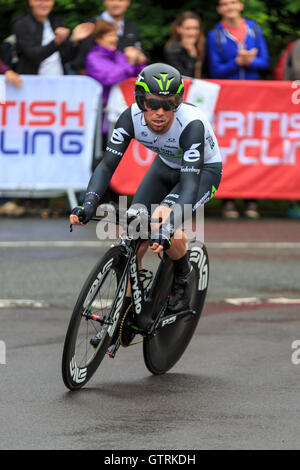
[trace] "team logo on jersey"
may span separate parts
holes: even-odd
[[[191,162],[191,163],[195,162],[200,159],[200,152],[196,149],[202,144],[200,143],[196,143],[192,145],[191,148],[184,153],[184,157],[183,157],[186,162]]]
[[[119,129],[114,129],[114,130],[111,137],[111,142],[115,144],[122,144],[124,141],[124,135],[125,135],[129,136],[128,132],[125,129],[121,128],[117,128]]]

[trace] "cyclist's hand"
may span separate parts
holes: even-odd
[[[70,217],[70,223],[73,225],[84,225],[88,223],[91,219],[95,213],[95,209],[93,205],[86,205],[84,206],[77,206],[73,209],[71,214]]]
[[[158,254],[163,251],[165,251],[169,249],[171,245],[171,241],[170,240],[171,236],[170,231],[163,227],[160,227],[159,231],[153,235],[153,236],[150,241],[150,247],[152,251],[156,254]]]

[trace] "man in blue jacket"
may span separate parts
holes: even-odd
[[[209,73],[211,78],[226,79],[233,79],[256,80],[260,79],[259,72],[269,66],[269,57],[266,43],[261,28],[255,21],[246,19],[242,17],[242,12],[245,5],[239,0],[219,0],[217,10],[221,17],[221,21],[216,24],[215,28],[208,33],[207,42],[207,49]]]
[[[208,70],[210,78],[240,80],[256,80],[260,79],[259,72],[269,66],[269,56],[266,43],[261,28],[255,21],[246,19],[242,17],[244,6],[243,2],[239,0],[218,0],[217,11],[221,17],[221,21],[215,25],[214,29],[208,33],[207,42],[207,58]],[[225,218],[236,219],[240,215],[235,206],[233,200],[229,199],[223,201],[222,213]],[[257,208],[257,204],[255,200],[246,200],[245,216],[254,219],[260,217]]]

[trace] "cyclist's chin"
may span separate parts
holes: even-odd
[[[147,123],[148,127],[154,132],[158,133],[162,132],[167,128],[168,124],[168,122],[166,121],[152,121]]]

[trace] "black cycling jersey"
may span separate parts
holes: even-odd
[[[126,109],[118,119],[102,160],[94,171],[87,189],[86,200],[92,201],[95,206],[101,203],[101,197],[106,190],[113,174],[127,149],[132,138],[134,138],[151,150],[157,152],[157,156],[141,184],[133,201],[144,204],[149,208],[149,201],[171,205],[175,202],[183,208],[185,204],[192,204],[195,210],[198,205],[206,203],[215,192],[220,183],[222,166],[220,152],[215,135],[209,122],[200,109],[187,103],[183,103],[175,113],[174,119],[169,130],[163,134],[156,134],[147,127],[143,113],[136,104]],[[167,197],[171,190],[172,197]]]

